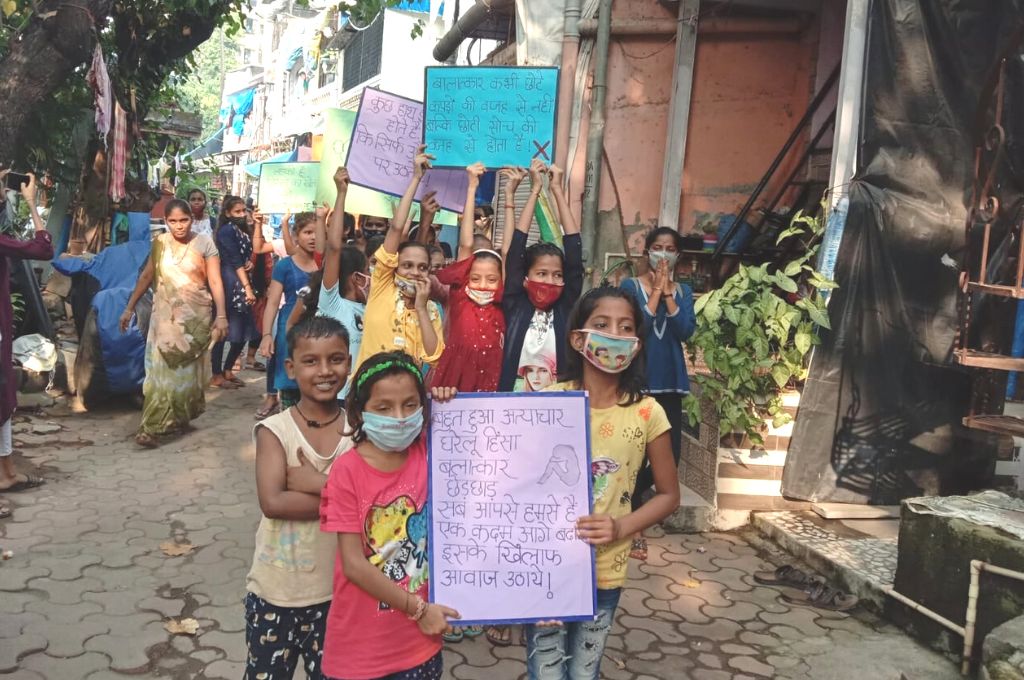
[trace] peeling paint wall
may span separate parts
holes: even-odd
[[[734,214],[750,194],[808,106],[815,86],[829,74],[821,75],[819,56],[838,54],[843,28],[827,18],[809,17],[800,33],[699,33],[684,174],[681,188],[681,230],[686,234],[708,224],[713,232],[722,214]],[[657,223],[675,53],[675,35],[624,36],[613,33],[609,56],[605,143],[600,200],[599,268],[605,265],[604,252],[623,252],[624,240],[634,254],[642,250],[643,234]],[[575,213],[579,215],[585,176],[595,159],[584,159],[590,102],[585,102],[580,134],[580,151],[570,172],[570,193]],[[643,0],[616,0],[613,13],[614,19],[674,19],[674,7]],[[838,6],[825,17],[842,16],[843,0],[823,0]],[[827,26],[829,45],[819,46],[819,28]],[[754,19],[743,17],[743,23],[749,26]]]

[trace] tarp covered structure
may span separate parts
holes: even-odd
[[[986,81],[1021,24],[1023,0],[951,3],[928,0],[875,0],[871,4],[866,61],[860,164],[850,192],[849,215],[834,275],[840,286],[830,299],[831,332],[826,332],[812,362],[790,446],[783,481],[785,497],[817,501],[891,504],[910,496],[956,493],[984,485],[991,476],[994,457],[990,438],[962,427],[980,376],[952,363],[959,318],[958,274],[966,256],[964,223],[974,178],[975,144],[990,121],[978,125],[979,104]],[[1006,108],[1007,158],[998,176],[1004,235],[1021,207],[1021,171],[1024,161],[1024,70],[1018,56],[1006,70]],[[990,330],[1013,320],[1013,300],[984,300]],[[1007,350],[1009,337],[995,333],[992,350]]]

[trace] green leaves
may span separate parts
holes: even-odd
[[[694,382],[700,389],[700,399],[692,395],[684,401],[687,415],[692,424],[701,418],[700,400],[713,406],[719,418],[721,432],[743,432],[756,442],[763,442],[761,434],[769,421],[778,428],[792,419],[783,407],[780,392],[793,382],[802,380],[806,373],[805,362],[809,351],[820,342],[817,328],[830,328],[827,310],[819,291],[835,289],[836,284],[822,276],[813,266],[816,237],[824,228],[815,216],[798,214],[789,227],[780,234],[778,242],[798,237],[804,245],[802,254],[776,268],[767,263],[756,266],[744,265],[718,289],[699,297],[695,305],[697,328],[688,345],[691,357],[701,356],[711,375],[694,375]],[[789,301],[802,290],[807,293],[793,302]]]

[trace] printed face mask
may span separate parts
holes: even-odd
[[[363,293],[364,297],[367,294],[370,287],[371,277],[360,272],[355,272],[353,282],[358,290]]]
[[[635,337],[623,337],[606,334],[595,330],[583,329],[585,340],[581,353],[587,361],[600,370],[609,373],[619,373],[629,367],[639,350],[639,339]]]
[[[383,451],[396,453],[404,451],[413,443],[422,431],[424,422],[422,406],[416,412],[405,418],[398,418],[367,412],[363,413],[362,430],[366,435],[370,442]]]
[[[667,262],[669,273],[673,272],[678,260],[678,254],[679,253],[661,250],[663,251],[650,251],[648,255],[649,262],[651,267],[656,270],[662,261]]]
[[[563,289],[562,285],[539,282],[527,279],[525,282],[525,288],[529,299],[534,306],[542,311],[546,311],[552,307],[558,300],[561,296]]]
[[[483,306],[493,303],[496,295],[496,290],[485,290],[467,287],[465,290],[468,298],[478,305]]]
[[[399,291],[404,297],[414,298],[416,294],[416,287],[415,282],[402,276],[396,275],[394,280]]]

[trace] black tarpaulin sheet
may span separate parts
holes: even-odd
[[[958,327],[958,269],[964,256],[964,223],[973,183],[978,104],[986,79],[1022,19],[1021,0],[971,0],[940,2],[929,0],[874,0],[870,8],[859,168],[849,193],[850,210],[836,265],[835,278],[841,287],[831,297],[829,311],[833,327],[814,354],[793,432],[781,488],[786,497],[814,501],[891,504],[912,495],[957,493],[983,485],[993,472],[992,438],[972,434],[960,425],[971,400],[972,374],[950,363]],[[1007,72],[1005,128],[1010,139],[1008,162],[1001,173],[1000,195],[1005,214],[1020,202],[1021,187],[1014,174],[1020,161],[1024,120],[1020,99],[1024,84],[1018,58]]]

